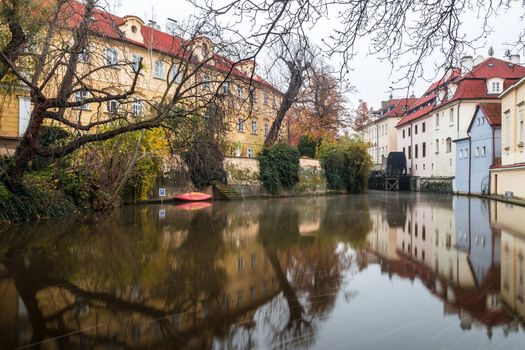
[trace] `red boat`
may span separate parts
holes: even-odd
[[[190,193],[186,193],[180,194],[174,197],[176,200],[185,201],[195,202],[198,201],[205,201],[209,200],[213,197],[212,196],[208,194],[197,192],[188,192]]]

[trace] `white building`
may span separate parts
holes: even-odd
[[[380,167],[390,152],[398,150],[397,143],[397,135],[396,126],[406,112],[416,100],[415,98],[405,98],[401,99],[391,99],[382,103],[382,108],[373,113],[378,117],[364,127],[361,131],[363,141],[368,145],[368,152],[372,158],[375,166]]]
[[[412,175],[424,177],[453,177],[455,173],[455,147],[454,140],[466,137],[470,122],[478,104],[498,100],[499,94],[506,88],[525,76],[525,67],[518,65],[519,56],[513,55],[510,62],[492,57],[484,59],[480,56],[474,60],[470,57],[463,58],[463,70],[454,69],[448,70],[442,79],[432,84],[422,97],[417,101],[397,125],[397,143],[400,150],[404,150],[408,161],[407,167]]]

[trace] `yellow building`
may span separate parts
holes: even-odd
[[[133,16],[118,17],[96,9],[91,18],[88,49],[79,55],[79,64],[74,74],[87,77],[74,83],[75,92],[70,99],[79,102],[106,91],[116,94],[128,91],[131,87],[140,64],[140,74],[138,78],[136,92],[127,99],[98,103],[86,103],[73,110],[68,110],[65,115],[69,120],[80,121],[83,126],[124,113],[131,117],[146,115],[159,105],[168,104],[176,95],[177,105],[206,120],[210,109],[210,100],[222,108],[222,121],[226,128],[224,143],[226,155],[253,157],[259,152],[274,119],[282,96],[281,92],[255,73],[256,65],[254,61],[246,60],[237,62],[216,52],[224,52],[221,43],[214,43],[206,37],[194,36],[190,39],[184,39],[179,36],[164,32],[153,22],[146,24],[139,17]],[[11,90],[4,86],[0,107],[0,153],[11,153],[27,128],[32,107],[27,91],[20,89]],[[75,1],[69,1],[62,10],[66,27],[76,28],[82,20],[85,6]],[[54,58],[65,52],[64,46],[72,42],[70,29],[56,33],[52,47],[56,52],[49,53],[51,67],[61,59],[67,64],[67,58]],[[65,71],[57,69],[43,91],[46,96],[55,96]],[[63,127],[67,123],[52,121]],[[44,74],[52,68],[44,67]]]
[[[511,86],[500,95],[501,100],[502,112],[501,125],[502,123],[502,153],[501,166],[497,166],[491,169],[491,193],[498,195],[515,197],[525,199],[525,186],[522,185],[525,178],[525,148],[524,144],[525,130],[524,126],[525,110],[525,78]]]

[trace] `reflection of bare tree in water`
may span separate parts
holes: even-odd
[[[321,244],[311,237],[307,238],[301,237],[299,233],[299,208],[285,205],[279,202],[265,207],[261,217],[260,238],[265,248],[268,259],[274,271],[282,292],[281,297],[275,299],[268,306],[265,320],[271,330],[271,343],[273,348],[305,348],[314,344],[319,322],[325,319],[328,313],[333,309],[337,295],[342,285],[344,272],[348,269],[349,260],[345,257],[343,252],[336,251],[337,241],[327,241]]]
[[[10,250],[4,253],[0,262],[7,268],[21,299],[25,305],[32,330],[31,345],[39,349],[44,341],[51,339],[58,348],[92,348],[96,346],[123,348],[135,347],[140,344],[140,332],[145,328],[155,329],[162,334],[155,342],[161,346],[163,340],[174,347],[189,347],[188,342],[199,339],[205,343],[210,341],[209,337],[198,337],[209,329],[212,322],[221,326],[220,302],[225,281],[225,274],[212,260],[222,254],[222,233],[226,220],[214,217],[211,213],[201,212],[185,223],[190,233],[183,245],[175,251],[165,251],[159,246],[160,226],[150,215],[137,215],[133,226],[127,219],[125,225],[113,218],[89,224],[96,229],[86,234],[82,225],[57,227],[58,232],[51,236],[47,234],[43,244],[29,239],[25,242],[17,240]],[[177,315],[194,314],[194,321],[182,331],[178,328]],[[117,334],[101,331],[110,323],[121,327]],[[86,314],[92,316],[90,325],[80,319]],[[195,315],[203,316],[205,311],[210,315],[197,320]],[[80,235],[71,232],[72,227],[76,227]],[[48,231],[44,224],[43,232]],[[203,306],[210,307],[203,311]]]

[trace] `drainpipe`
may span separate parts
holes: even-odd
[[[495,150],[495,133],[496,129],[494,126],[492,129],[492,165],[496,164],[495,163],[496,157]],[[490,195],[491,193],[491,181],[490,166],[489,168],[489,175],[488,186],[487,195]]]
[[[379,163],[379,127],[377,123],[376,125],[376,163],[380,164]]]
[[[472,195],[471,194],[471,172],[472,154],[472,145],[470,133],[466,133],[468,134],[469,146],[468,155],[469,159],[468,172],[468,196]]]
[[[413,151],[414,146],[413,143],[413,128],[412,126],[413,122],[410,122],[409,126],[410,134],[410,150],[409,154],[410,164],[410,172],[412,176],[413,174],[413,160],[414,162]]]

